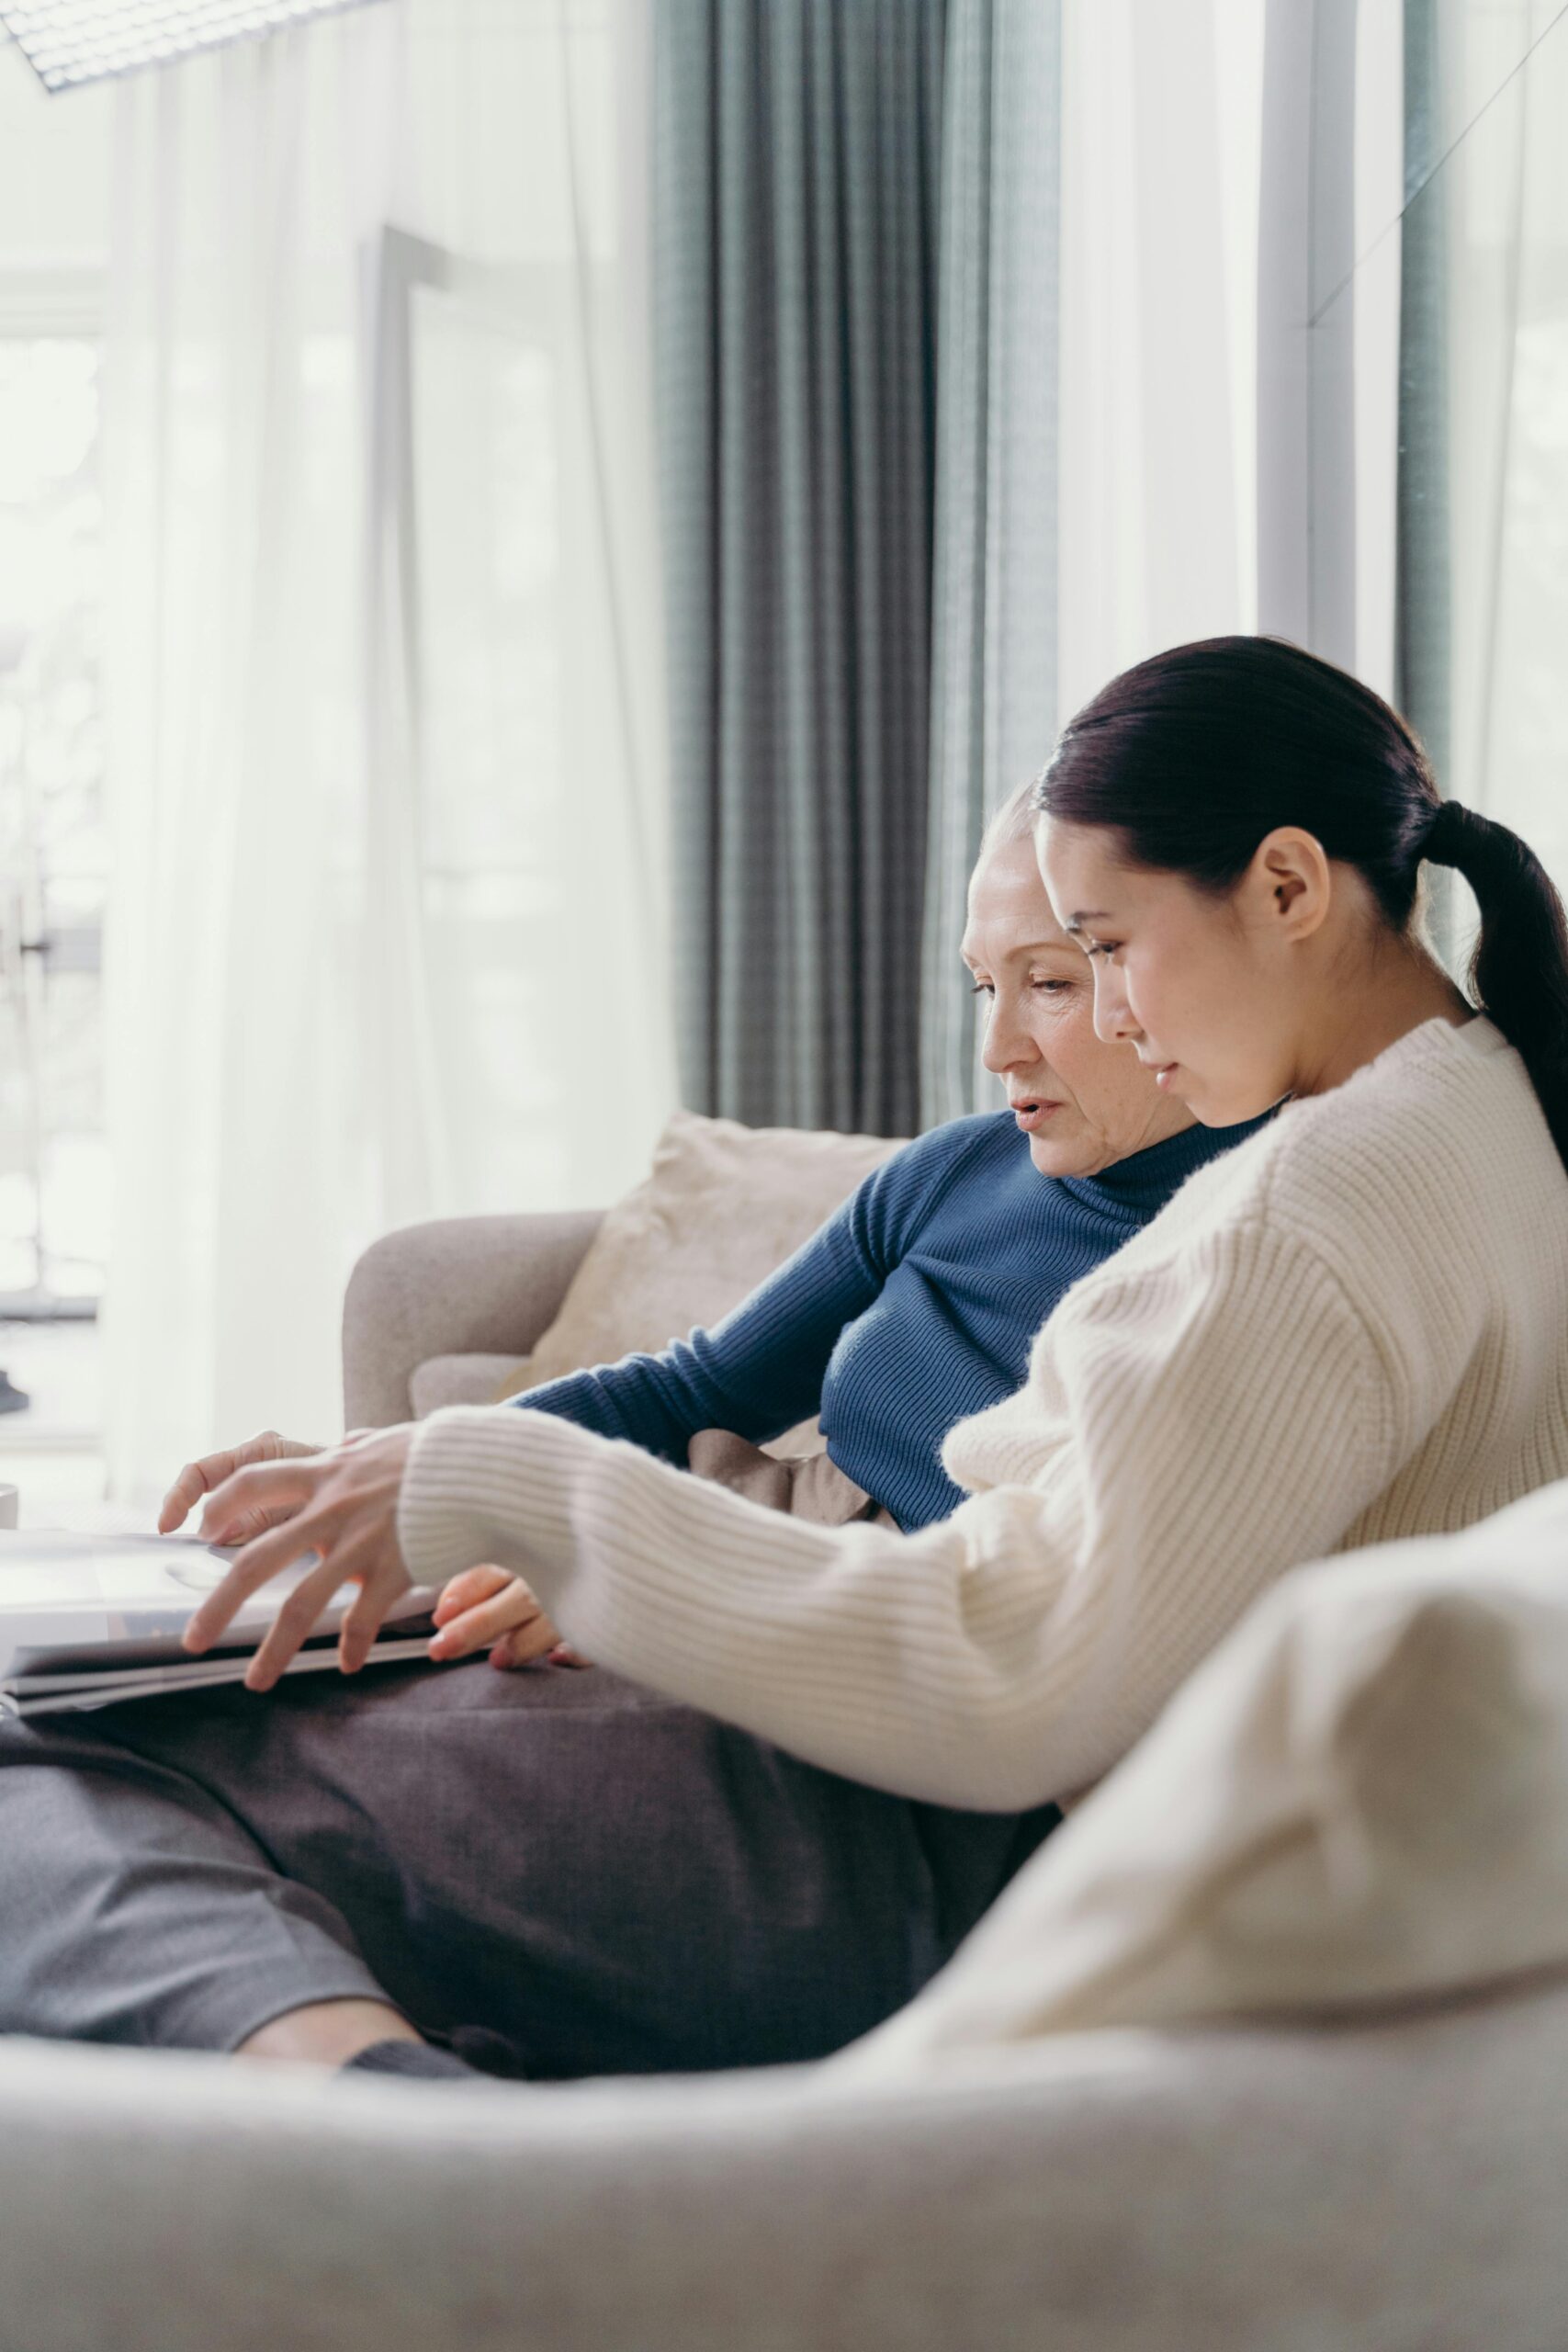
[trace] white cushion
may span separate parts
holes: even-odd
[[[1268,1595],[1180,1690],[1152,1731],[1037,1854],[925,1995],[839,2063],[875,2069],[1070,2028],[1336,2014],[1407,2005],[1568,1964],[1568,1480],[1548,1487],[1463,1533],[1373,1548],[1296,1571]]]

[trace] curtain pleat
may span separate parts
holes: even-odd
[[[677,996],[683,1093],[693,1107],[748,1121],[902,1133],[918,1121],[921,908],[925,869],[939,198],[946,0],[664,0],[656,23],[655,198],[659,404],[670,679]]]
[[[1404,0],[1404,213],[1402,230],[1395,646],[1396,695],[1400,707],[1420,732],[1444,789],[1450,775],[1450,576],[1449,552],[1447,300],[1449,239],[1445,231],[1449,181],[1431,179],[1441,152],[1440,0]]]
[[[1061,24],[1059,0],[953,0],[945,84],[929,839],[923,930],[921,1108],[927,1125],[993,1103],[996,1089],[978,1066],[976,1009],[958,958],[968,881],[986,821],[1018,786],[1044,763],[1057,725],[1057,375]]]

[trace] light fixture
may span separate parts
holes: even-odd
[[[11,34],[48,92],[54,93],[167,61],[241,38],[256,38],[292,23],[365,4],[367,0],[0,0],[0,22]]]

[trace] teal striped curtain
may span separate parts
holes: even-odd
[[[958,957],[968,878],[986,821],[1018,786],[1044,763],[1056,729],[1056,422],[1061,74],[1060,0],[953,0],[949,21],[943,156],[929,841],[922,965],[921,1114],[927,1125],[996,1102],[996,1088],[978,1065],[974,1002]]]
[[[686,1101],[744,1120],[908,1132],[986,1100],[957,953],[968,874],[986,818],[1046,757],[1055,725],[1055,420],[1062,0],[657,0],[655,141],[656,333],[674,813],[678,1015]]]
[[[901,1134],[918,1122],[922,900],[925,885],[939,219],[948,0],[660,0],[655,13],[655,334],[671,716],[677,1001],[684,1097],[693,1107],[745,1120]]]
[[[1402,227],[1396,596],[1396,700],[1421,735],[1446,789],[1450,762],[1450,594],[1448,504],[1447,204],[1452,183],[1432,178],[1442,152],[1444,119],[1440,66],[1443,0],[1404,0],[1404,213]]]
[[[1442,153],[1444,115],[1441,71],[1443,0],[1404,0],[1404,143],[1400,301],[1400,351],[1395,591],[1395,702],[1422,737],[1441,790],[1451,790],[1451,604],[1448,481],[1448,208],[1451,183],[1432,175]],[[1455,954],[1456,910],[1452,878],[1439,870],[1427,876],[1428,924],[1435,947],[1451,964]]]

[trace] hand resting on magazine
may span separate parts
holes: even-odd
[[[589,1663],[564,1643],[525,1581],[492,1565],[471,1567],[448,1581],[433,1613],[437,1631],[429,1646],[432,1659],[448,1663],[488,1646],[492,1666],[513,1670],[543,1657],[562,1665],[582,1666]],[[170,1487],[159,1512],[158,1530],[164,1534],[178,1529],[195,1505],[209,1498],[201,1531],[210,1541],[243,1544],[292,1520],[299,1507],[293,1496],[247,1503],[231,1498],[220,1521],[212,1509],[219,1493],[243,1471],[257,1465],[319,1458],[330,1451],[338,1453],[383,1433],[375,1430],[354,1430],[333,1449],[288,1438],[270,1429],[231,1449],[221,1450],[186,1464]]]
[[[263,1531],[243,1544],[222,1583],[198,1608],[184,1635],[184,1648],[197,1656],[212,1645],[253,1591],[313,1551],[319,1563],[302,1577],[283,1604],[244,1675],[246,1688],[270,1690],[341,1585],[356,1584],[360,1589],[341,1623],[338,1659],[344,1673],[360,1669],[391,1606],[412,1584],[396,1536],[397,1504],[414,1430],[404,1425],[357,1436],[340,1446],[258,1462],[239,1468],[208,1495],[199,1532],[208,1543],[221,1543],[238,1528],[260,1524]]]

